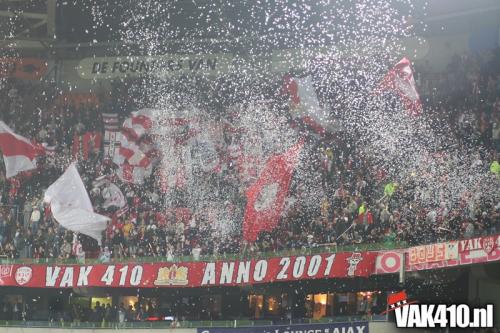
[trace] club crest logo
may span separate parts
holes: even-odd
[[[489,254],[496,248],[496,244],[495,239],[494,237],[487,237],[483,239],[483,250],[488,254]]]
[[[362,254],[360,253],[352,253],[351,257],[347,258],[347,261],[349,265],[348,269],[348,273],[347,275],[351,277],[355,275],[355,272],[359,263],[362,261]]]
[[[163,267],[158,270],[157,278],[154,282],[154,285],[159,286],[184,286],[188,284],[188,268],[184,266],[178,266],[174,264],[170,267]]]
[[[31,280],[32,276],[32,269],[31,267],[23,266],[18,268],[17,269],[15,275],[15,279],[18,284],[20,285],[24,285],[28,283]]]

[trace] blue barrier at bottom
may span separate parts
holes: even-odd
[[[243,327],[241,328],[219,328],[215,327],[205,328],[198,328],[196,333],[369,333],[369,329],[368,322],[351,322],[349,323],[337,323],[315,324],[282,325],[276,326]]]

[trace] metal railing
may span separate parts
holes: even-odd
[[[88,329],[142,329],[179,328],[218,327],[252,327],[278,325],[309,324],[320,323],[331,323],[363,321],[386,321],[388,317],[377,315],[351,316],[325,317],[319,319],[313,319],[307,318],[288,321],[264,320],[243,320],[191,321],[181,321],[174,323],[167,321],[135,322],[125,322],[121,323],[115,322],[105,322],[101,323],[89,322],[75,322],[53,321],[0,321],[0,327],[44,328]]]
[[[186,256],[176,256],[172,258],[162,257],[158,256],[154,257],[139,257],[117,258],[112,258],[109,262],[116,263],[146,263],[169,262],[175,263],[177,262],[210,261],[220,261],[254,259],[265,259],[273,257],[320,254],[321,253],[358,252],[399,249],[408,247],[405,242],[387,242],[385,243],[357,244],[351,245],[341,245],[325,244],[312,247],[304,247],[271,252],[264,252],[252,253],[248,252],[227,254],[211,255],[200,255],[198,260],[195,260],[192,255]],[[83,264],[83,262],[75,259],[42,258],[38,259],[30,258],[0,258],[0,264]],[[99,259],[85,259],[84,264],[93,264],[102,263]]]
[[[275,257],[306,255],[311,255],[325,253],[354,252],[376,251],[400,249],[405,249],[411,246],[430,244],[449,241],[444,239],[431,241],[421,244],[413,244],[411,245],[406,242],[388,241],[381,243],[365,243],[345,245],[326,244],[322,244],[311,247],[303,247],[270,252],[249,252],[209,255],[201,255],[196,260],[192,255],[180,256],[176,256],[169,258],[161,256],[138,257],[112,258],[106,263],[154,263],[169,262],[173,263],[203,261],[207,262],[256,259],[265,259]],[[0,256],[0,264],[94,264],[103,263],[98,259],[92,259],[88,258],[83,262],[76,259],[42,258],[38,259],[32,258],[10,258]],[[484,230],[480,233],[475,233],[472,237],[499,235],[498,231],[495,227],[490,230]],[[461,238],[452,240],[460,240]]]

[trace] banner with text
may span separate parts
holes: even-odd
[[[369,333],[369,327],[368,322],[350,322],[348,323],[336,323],[314,324],[301,324],[285,326],[286,325],[267,326],[232,328],[219,328],[215,327],[205,328],[198,328],[196,333],[272,333],[296,333],[300,332],[307,333]]]
[[[7,265],[0,265],[0,286],[16,286],[40,288],[48,287],[59,288],[88,287],[139,287],[144,288],[167,287],[191,287],[234,286],[286,281],[332,278],[366,277],[374,273],[377,252],[354,253],[321,254],[306,256],[278,257],[258,260],[205,262],[121,264],[67,265],[45,265],[39,264],[23,265],[19,264]]]
[[[405,250],[400,250],[380,251],[376,261],[376,265],[375,274],[394,274],[400,271],[402,262],[401,257],[402,253],[408,255],[405,271],[416,271],[452,267],[464,265],[475,264],[500,261],[500,235],[487,236],[461,240],[447,242],[447,243],[436,244],[439,249],[434,249],[416,251],[411,249]]]
[[[447,243],[441,243],[425,245],[413,247],[408,249],[408,261],[410,265],[420,264],[458,258],[458,246],[457,242],[449,242]]]
[[[139,77],[145,75],[151,75],[159,77],[167,77],[184,74],[213,75],[223,74],[228,72],[233,60],[232,54],[215,53],[217,54],[186,55],[184,54],[171,54],[159,56],[154,56],[104,57],[86,58],[81,60],[77,69],[79,76],[84,79],[110,79],[128,77]]]

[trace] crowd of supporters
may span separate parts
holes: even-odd
[[[78,325],[81,323],[90,323],[96,327],[112,327],[121,328],[126,323],[150,321],[165,320],[169,322],[171,327],[178,327],[179,323],[168,310],[159,309],[151,301],[142,303],[136,302],[135,304],[126,306],[123,303],[119,305],[102,304],[98,300],[92,308],[87,307],[83,307],[79,304],[73,304],[71,308],[66,311],[59,311],[52,307],[47,314],[49,321],[55,324],[61,324],[72,325],[68,323]],[[35,320],[42,314],[38,314],[26,304],[5,302],[0,304],[0,320],[11,320],[16,321]]]
[[[110,93],[99,95],[61,95],[54,86],[6,80],[0,90],[2,120],[16,132],[41,143],[49,153],[38,161],[39,168],[22,176],[8,179],[1,172],[0,254],[12,258],[70,258],[99,257],[103,262],[116,258],[151,256],[172,260],[181,255],[188,255],[275,251],[284,249],[310,247],[326,244],[353,244],[406,242],[412,245],[448,239],[456,239],[495,232],[499,221],[499,203],[474,197],[473,193],[456,207],[425,207],[413,204],[415,185],[410,182],[396,183],[388,179],[366,160],[360,158],[351,133],[339,133],[335,138],[323,137],[313,142],[312,171],[321,179],[325,195],[313,206],[300,204],[300,200],[290,206],[275,230],[259,234],[257,242],[248,244],[241,238],[241,227],[222,234],[214,231],[214,222],[206,208],[190,208],[182,189],[174,189],[167,200],[159,188],[156,170],[140,185],[113,179],[125,196],[128,210],[103,209],[101,192],[93,185],[100,176],[113,174],[117,166],[103,158],[102,147],[90,152],[86,159],[79,158],[78,168],[97,211],[112,217],[100,248],[90,239],[79,235],[79,241],[84,247],[78,248],[73,234],[56,223],[43,199],[44,190],[60,175],[74,157],[72,149],[75,138],[89,131],[102,133],[104,129],[102,113],[115,112],[122,122],[137,105],[127,84],[118,84]],[[498,152],[500,145],[500,52],[487,59],[469,54],[454,57],[446,74],[434,74],[428,63],[417,67],[418,84],[425,107],[438,109],[441,117],[460,141],[483,147],[477,156],[477,167],[489,172],[492,178],[499,177]],[[239,225],[243,220],[245,205],[245,184],[239,182],[231,158],[225,158],[236,134],[224,128],[225,147],[219,147],[218,152],[223,162],[222,171],[210,177],[216,195],[225,203],[212,209],[224,211],[223,217]],[[293,180],[290,196],[299,196],[301,191],[300,180]],[[216,118],[231,123],[230,113],[222,110]],[[219,214],[216,223],[223,223]]]

